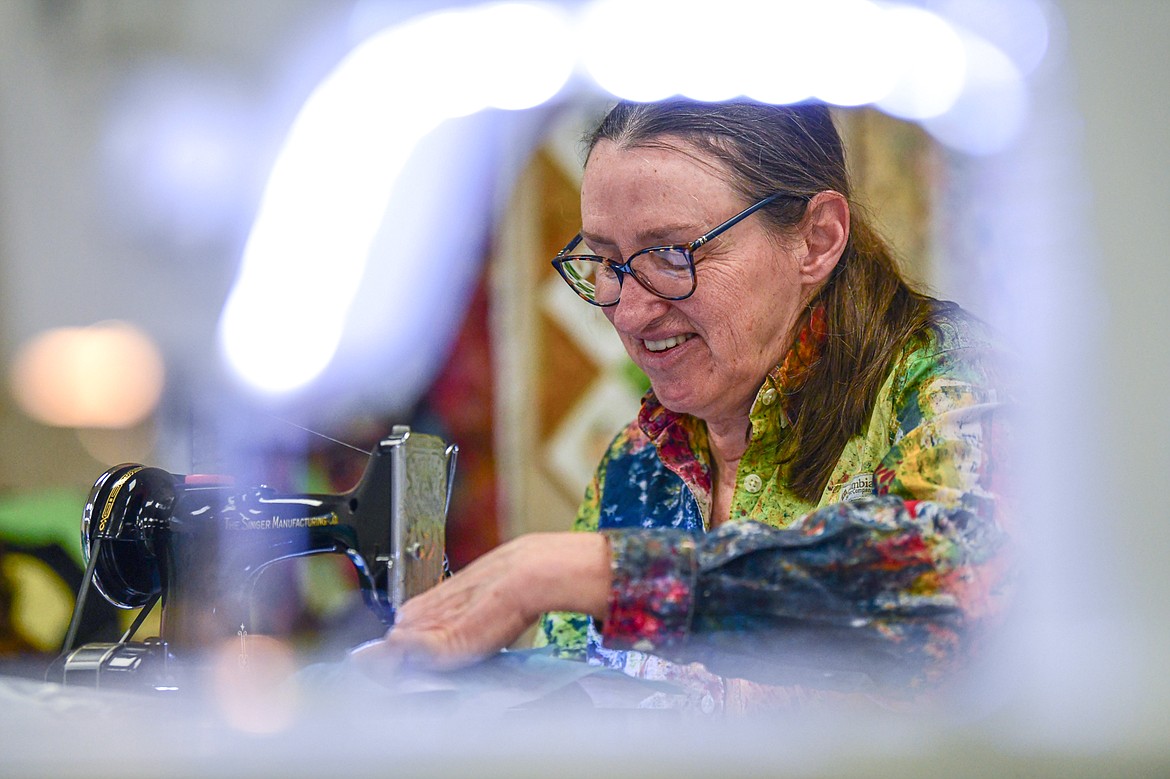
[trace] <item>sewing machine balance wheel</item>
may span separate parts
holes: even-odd
[[[168,532],[176,497],[175,476],[163,469],[134,464],[122,464],[109,469],[98,478],[91,490],[85,508],[81,528],[82,544],[88,567],[92,568],[92,583],[109,602],[123,609],[141,608],[162,590],[164,557],[162,547]]]

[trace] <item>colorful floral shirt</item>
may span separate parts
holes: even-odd
[[[709,531],[713,471],[702,421],[666,410],[648,392],[638,419],[615,437],[586,492],[574,528],[606,533],[612,553],[613,582],[608,619],[600,626],[581,614],[553,613],[544,616],[536,643],[552,645],[561,656],[583,658],[640,677],[675,682],[688,691],[682,704],[706,711],[751,706],[750,698],[790,699],[809,688],[844,690],[918,690],[943,677],[970,654],[979,630],[1000,614],[1008,567],[1003,490],[1006,406],[995,349],[984,325],[952,304],[937,303],[931,329],[905,347],[881,387],[866,429],[847,443],[818,501],[811,503],[792,493],[776,458],[799,408],[801,373],[817,357],[822,337],[815,316],[781,364],[765,378],[750,413],[750,442],[739,463],[729,522]],[[662,693],[646,705],[679,706],[678,697]]]

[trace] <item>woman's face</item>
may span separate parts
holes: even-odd
[[[646,373],[660,402],[673,411],[691,414],[712,423],[746,416],[767,373],[780,361],[789,346],[792,330],[809,293],[800,276],[802,245],[798,235],[783,241],[769,233],[760,214],[754,214],[695,252],[697,286],[691,298],[673,302],[656,297],[627,276],[618,304],[604,309],[634,362]],[[750,205],[738,196],[712,166],[703,165],[687,154],[671,148],[621,147],[608,140],[595,145],[585,169],[581,192],[582,234],[593,251],[621,262],[639,250],[653,245],[689,243]]]

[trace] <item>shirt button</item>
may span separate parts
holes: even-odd
[[[762,487],[762,480],[757,474],[749,474],[744,479],[743,486],[746,491],[753,494],[758,493]]]
[[[775,388],[770,387],[764,391],[761,397],[761,400],[765,406],[770,406],[776,401],[778,394]]]

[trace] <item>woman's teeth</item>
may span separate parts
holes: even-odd
[[[649,351],[656,352],[663,351],[676,346],[688,340],[691,336],[689,333],[682,335],[674,336],[661,340],[644,340],[644,345]]]

